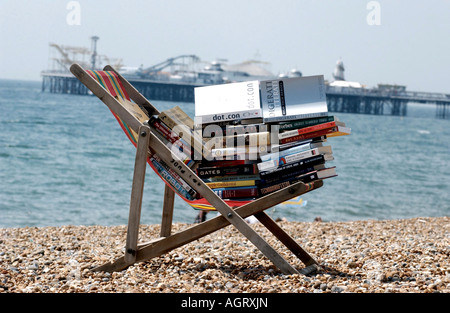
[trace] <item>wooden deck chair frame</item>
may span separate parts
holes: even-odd
[[[95,268],[92,270],[110,272],[123,270],[136,263],[160,256],[168,252],[214,232],[231,224],[252,243],[284,274],[307,274],[316,270],[319,263],[310,255],[264,211],[269,208],[322,186],[323,182],[319,180],[309,184],[304,184],[300,182],[236,208],[232,208],[209,188],[188,166],[181,162],[175,167],[172,162],[173,157],[169,148],[157,137],[149,126],[141,122],[83,68],[77,64],[73,64],[70,71],[116,115],[138,135],[130,204],[126,243],[124,256]],[[164,195],[160,236],[151,242],[138,244],[138,238],[147,159],[155,151],[172,169],[207,200],[220,214],[215,217],[176,233],[172,233],[172,221],[175,192],[166,185]],[[253,215],[298,258],[304,263],[305,267],[300,270],[294,267],[258,234],[243,218]],[[116,74],[131,100],[148,111],[152,115],[160,112],[124,78],[110,66],[106,66],[103,71]]]

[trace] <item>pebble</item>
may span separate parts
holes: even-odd
[[[282,219],[279,224],[319,262],[320,266],[317,272],[306,275],[284,275],[233,227],[228,227],[158,257],[134,265],[123,271],[114,273],[92,272],[92,268],[122,256],[126,238],[126,226],[81,226],[0,228],[0,293],[89,293],[156,292],[171,293],[175,292],[286,293],[450,293],[450,217],[422,218],[400,220],[333,222],[290,222]],[[252,225],[282,256],[299,269],[305,268],[303,264],[291,254],[261,225],[257,223]],[[142,225],[140,236],[143,243],[159,236],[159,225]],[[174,224],[173,233],[191,226],[187,224]]]

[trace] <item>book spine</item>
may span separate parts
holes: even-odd
[[[317,174],[317,172],[313,171],[315,172],[310,172],[298,177],[293,178],[295,179],[288,180],[271,185],[260,188],[260,194],[262,195],[266,195],[273,192],[294,184],[299,182],[308,183],[314,181],[318,179]]]
[[[195,164],[196,164],[192,159],[190,155],[190,150],[184,150],[184,146],[182,151],[181,148],[177,155],[177,157],[185,164],[192,169]],[[167,146],[171,148],[172,143],[164,136],[159,132],[157,130],[152,133]]]
[[[319,112],[315,113],[301,114],[282,116],[268,117],[263,118],[264,123],[270,123],[287,121],[303,119],[310,118],[320,117],[324,117],[328,115],[328,112]]]
[[[279,139],[282,139],[313,132],[334,127],[336,127],[336,123],[334,122],[327,122],[329,123],[324,123],[311,126],[293,130],[287,131],[280,133],[279,134]]]
[[[249,164],[253,161],[243,160],[224,160],[220,161],[202,161],[201,164],[202,167],[211,167],[224,166],[224,161],[226,165],[227,166],[233,166],[247,164]]]
[[[248,154],[254,154],[255,156],[258,154],[267,152],[267,148],[264,144],[260,146],[237,147],[235,148],[223,148],[211,149],[211,155],[212,157],[220,160],[221,158],[226,157],[227,160],[241,160],[245,159],[245,155]]]
[[[215,128],[208,128],[206,126],[203,130],[203,137],[208,138],[206,137],[228,136],[232,136],[248,134],[268,131],[268,125],[264,124],[249,124],[247,125],[234,125],[216,126],[221,129]]]
[[[156,119],[151,121],[151,125],[162,135],[170,142],[172,143],[172,144],[177,142],[181,144],[181,146],[183,149],[183,151],[191,151],[191,146],[187,144],[187,142],[181,138],[173,134],[171,130],[163,123],[160,122],[159,119]]]
[[[190,194],[195,198],[197,194],[197,192],[183,179],[171,168],[163,161],[160,159],[158,155],[154,154],[152,157],[162,166],[163,166],[166,171],[168,171],[171,176]]]
[[[312,132],[291,137],[282,139],[279,142],[283,144],[301,140],[309,139],[326,135],[331,133],[336,132],[337,128],[336,127],[332,127],[332,128],[325,129]]]
[[[256,164],[243,164],[245,165],[240,165],[232,167],[201,167],[197,168],[197,173],[200,178],[206,178],[216,176],[240,175],[248,175],[257,174],[258,172]]]
[[[323,155],[318,155],[308,158],[292,163],[287,164],[280,166],[277,168],[272,170],[260,172],[261,179],[265,179],[273,177],[278,175],[285,174],[285,172],[289,171],[293,172],[296,171],[301,170],[308,167],[323,163],[325,162],[325,159]]]
[[[299,152],[294,154],[281,157],[280,156],[277,160],[273,160],[262,162],[257,164],[259,171],[266,171],[277,168],[278,166],[291,163],[319,154],[319,150],[317,148]]]
[[[253,180],[257,181],[260,180],[260,176],[257,174],[255,175],[241,175],[233,176],[213,177],[201,179],[205,182],[221,182],[230,181],[249,180]]]
[[[214,137],[209,140],[207,144],[211,146],[215,144],[226,144],[229,148],[230,146],[237,147],[242,147],[246,146],[253,147],[260,145],[270,145],[270,132],[260,132],[258,133],[245,134],[233,136],[224,136]]]
[[[249,110],[232,112],[216,114],[206,115],[200,116],[196,116],[195,120],[196,124],[201,122],[201,124],[207,124],[226,121],[230,121],[246,119],[260,118],[262,117],[262,113],[261,109],[252,109],[254,110]]]
[[[213,190],[217,195],[223,199],[236,198],[251,198],[256,197],[260,194],[259,193],[258,187],[254,186],[256,187],[247,187],[225,188],[221,188],[213,189]]]
[[[237,187],[251,186],[255,186],[257,181],[255,180],[241,180],[237,181],[228,181],[214,182],[210,182],[206,183],[211,189],[218,188]]]
[[[174,129],[177,125],[180,126],[184,125],[189,129],[193,130],[193,122],[191,118],[182,110],[177,106],[173,108],[162,112],[161,112],[158,117],[165,124],[171,129]]]
[[[291,182],[289,181],[285,181],[276,184],[260,188],[260,194],[262,195],[266,195],[270,193],[274,192],[291,185]]]
[[[311,141],[310,142],[294,146],[282,151],[270,153],[265,155],[262,155],[260,158],[262,162],[279,159],[279,158],[297,153],[311,149],[315,147],[314,144],[313,145]],[[321,142],[320,145],[322,144]]]
[[[301,168],[297,170],[287,171],[285,173],[281,173],[277,176],[278,175],[273,175],[270,177],[263,177],[265,178],[261,180],[261,185],[266,185],[281,182],[285,180],[292,179],[297,176],[316,170],[312,166],[304,168]]]
[[[194,200],[194,197],[185,190],[182,186],[165,168],[158,162],[152,157],[151,156],[151,161],[153,165],[154,165],[158,172],[164,179],[166,181],[174,188],[176,189],[176,191],[189,200]]]
[[[299,128],[312,126],[318,124],[336,121],[334,116],[326,116],[326,117],[307,119],[305,119],[292,122],[282,123],[284,124],[279,124],[279,129],[280,131],[297,129]]]
[[[185,142],[190,143],[191,149],[195,151],[200,155],[209,155],[210,153],[209,149],[206,148],[203,141],[201,137],[196,135],[193,130],[194,128],[192,119],[186,114],[178,107],[176,107],[169,110],[161,112],[158,117],[160,121],[166,125],[170,129],[174,132],[176,136],[180,136],[181,131],[184,135],[180,137]],[[178,130],[180,133],[174,131]]]

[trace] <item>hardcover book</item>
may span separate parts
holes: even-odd
[[[326,100],[324,78],[322,74],[316,76],[312,76],[288,78],[260,81],[261,99],[261,106],[263,114],[263,118],[264,122],[276,122],[324,116],[328,116],[328,109]]]

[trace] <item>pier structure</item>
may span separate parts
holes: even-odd
[[[194,68],[204,63],[196,55],[182,55],[169,59],[147,68],[132,68],[124,67],[121,59],[113,59],[97,53],[97,46],[98,36],[91,36],[91,49],[69,46],[50,44],[50,69],[42,72],[42,91],[51,93],[85,95],[91,94],[86,87],[68,71],[72,63],[79,63],[83,68],[101,69],[103,65],[110,64],[115,68],[142,94],[148,99],[153,100],[194,103],[194,88],[197,87],[237,81],[277,79],[277,77],[258,65],[265,62],[253,60],[230,66],[218,61],[213,62],[200,70]],[[335,81],[326,84],[326,93],[329,112],[337,112],[382,115],[394,115],[405,116],[407,112],[407,105],[412,102],[436,105],[436,116],[440,118],[448,118],[450,114],[450,94],[406,91],[406,86],[380,84],[374,88],[366,88],[359,83],[346,81],[344,77],[345,68],[342,60],[338,60],[332,76]],[[301,72],[297,71],[282,76],[295,77],[302,76]]]
[[[450,94],[408,91],[404,88],[393,88],[389,85],[380,85],[376,88],[364,88],[342,87],[326,85],[326,91],[328,110],[331,112],[354,113],[361,114],[406,116],[407,112],[407,107],[408,103],[420,103],[434,105],[436,106],[436,116],[439,118],[450,118]],[[187,102],[190,103],[194,102],[194,88],[201,86],[189,83],[177,82],[165,82],[134,78],[128,78],[135,88],[148,99],[159,101]],[[87,95],[88,91],[84,85],[80,84],[76,78],[69,74],[61,73],[43,72],[42,91],[53,93]]]

